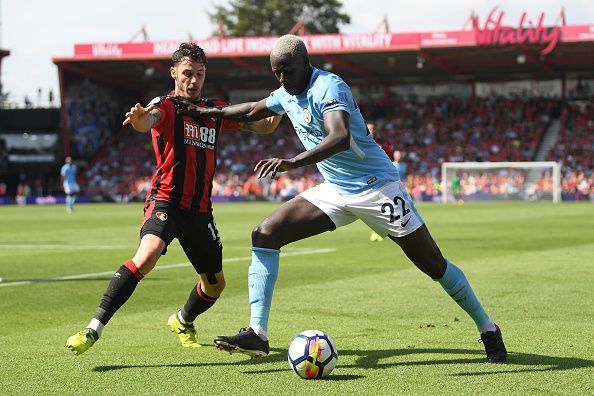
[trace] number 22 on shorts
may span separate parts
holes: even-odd
[[[393,199],[393,205],[391,202],[382,204],[381,209],[381,213],[383,214],[389,211],[390,219],[390,223],[393,223],[398,220],[405,217],[406,215],[410,213],[410,209],[406,207],[405,200],[399,196],[395,196]],[[408,222],[407,220],[400,225],[404,227]],[[395,213],[399,208],[400,205],[400,214]]]

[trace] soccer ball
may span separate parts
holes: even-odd
[[[307,379],[319,378],[328,376],[336,366],[338,357],[336,348],[331,338],[323,332],[316,330],[307,330],[297,335],[289,346],[288,357],[288,361],[291,368],[301,377]]]

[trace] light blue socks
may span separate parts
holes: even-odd
[[[248,280],[249,296],[249,300],[251,307],[251,312],[250,327],[262,338],[266,340],[269,316],[273,293],[276,280],[278,276],[280,250],[254,247],[252,249],[252,263],[249,269]]]
[[[71,211],[76,200],[76,195],[67,195],[66,198],[66,206],[67,210]]]
[[[446,260],[447,264],[446,270],[441,279],[435,279],[454,300],[461,307],[469,314],[474,321],[480,333],[488,331],[495,331],[495,325],[483,308],[473,291],[467,279],[461,270],[448,260]]]

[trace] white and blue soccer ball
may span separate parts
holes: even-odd
[[[291,368],[301,377],[305,379],[310,379],[326,377],[332,372],[337,363],[338,357],[336,348],[334,342],[328,335],[321,331],[315,330],[307,330],[297,335],[289,346],[288,357],[288,361]]]

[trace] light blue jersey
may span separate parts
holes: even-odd
[[[77,169],[75,164],[64,164],[61,168],[60,174],[64,177],[64,183],[71,184],[76,184],[76,175]]]
[[[332,73],[314,68],[309,85],[301,95],[291,95],[282,87],[277,90],[267,100],[266,105],[272,111],[278,114],[286,114],[290,119],[299,138],[306,149],[310,150],[319,144],[327,135],[324,128],[323,115],[327,112],[341,110],[349,113],[349,125],[351,137],[350,148],[318,163],[317,167],[327,182],[339,192],[345,194],[357,194],[380,185],[386,182],[399,180],[398,172],[386,154],[376,143],[367,129],[365,122],[348,86],[341,78]]]

